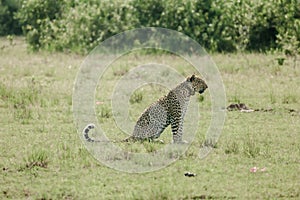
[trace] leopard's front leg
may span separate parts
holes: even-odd
[[[171,125],[173,136],[173,143],[181,143],[182,141],[182,134],[183,136],[182,126],[180,122],[178,122],[174,121]]]
[[[171,127],[173,135],[173,143],[187,143],[187,142],[182,140],[183,130],[183,119],[184,115],[183,117],[179,111],[177,115],[176,113],[176,115],[172,117],[171,122]]]

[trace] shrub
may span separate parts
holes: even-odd
[[[36,50],[47,45],[45,42],[45,38],[49,38],[53,39],[55,36],[52,30],[50,31],[51,22],[56,22],[54,21],[60,19],[65,1],[39,0],[26,0],[28,1],[23,1],[22,5],[22,9],[20,9],[16,16],[22,26],[23,31],[26,36],[27,41],[32,49]]]
[[[77,52],[88,51],[92,49],[96,46],[102,41],[112,36],[119,33],[132,28],[129,20],[134,21],[134,18],[129,10],[131,9],[129,4],[124,3],[105,1],[90,1],[90,4],[80,3],[69,11],[68,14],[64,15],[58,27],[60,32],[62,31],[59,38],[57,38],[58,43],[62,43],[62,47],[66,47],[71,49]],[[66,23],[70,21],[73,21],[73,23]]]
[[[295,55],[299,53],[299,26],[300,14],[297,0],[272,0],[268,1],[250,0],[229,1],[217,0],[167,0],[163,1],[155,0],[150,1],[134,0],[126,1],[70,0],[53,1],[49,0],[28,0],[23,2],[22,7],[17,16],[23,26],[28,42],[33,49],[43,48],[49,50],[68,50],[85,53],[92,49],[102,41],[118,33],[138,27],[162,27],[180,31],[194,39],[207,49],[211,51],[222,51],[226,52],[252,50],[258,51],[276,48],[282,49],[288,54]]]
[[[21,27],[18,21],[19,20],[14,19],[14,16],[17,11],[19,8],[19,1],[15,0],[0,0],[0,25],[1,23],[0,30],[0,36],[12,34],[17,34],[17,35],[21,34]]]
[[[276,17],[275,17],[277,24],[281,24],[277,28],[278,32],[277,39],[276,41],[278,45],[283,51],[285,55],[294,57],[293,58],[294,66],[295,69],[296,65],[297,57],[300,53],[300,6],[299,1],[295,0],[281,0],[278,8],[278,12],[276,12]]]

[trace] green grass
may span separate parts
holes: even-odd
[[[53,54],[42,52],[28,54],[23,38],[16,38],[12,47],[6,39],[0,39],[0,153],[0,199],[290,199],[300,199],[300,191],[300,67],[293,68],[291,60],[287,60],[280,66],[276,59],[279,55],[251,54],[216,54],[212,56],[219,68],[226,88],[227,103],[245,103],[249,108],[262,110],[257,112],[245,113],[236,111],[228,112],[222,134],[215,148],[208,157],[202,160],[196,158],[210,122],[210,96],[208,91],[200,98],[198,94],[191,100],[200,103],[201,118],[196,137],[190,148],[174,163],[158,171],[141,174],[128,174],[111,169],[97,162],[85,148],[79,138],[73,122],[72,105],[73,84],[80,65],[84,61],[84,56],[57,53]],[[134,66],[153,60],[159,63],[170,63],[185,77],[192,72],[186,63],[171,56],[140,56],[134,55],[128,61],[120,60],[115,62],[100,84],[95,97],[104,104],[97,105],[96,114],[104,130],[114,139],[122,139],[127,136],[114,125],[111,111],[110,92],[117,80]],[[131,120],[136,120],[142,111],[157,98],[166,93],[166,88],[150,85],[137,89],[128,103]],[[165,146],[159,143],[135,143],[122,145],[123,147],[134,152],[141,152],[141,145],[147,153]],[[171,138],[171,132],[168,128],[161,138],[168,142]],[[263,172],[259,170],[255,173],[250,173],[250,169],[254,166],[267,169]],[[197,177],[184,177],[185,172],[197,173]],[[101,87],[103,82],[107,88]]]

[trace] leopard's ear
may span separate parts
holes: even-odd
[[[193,76],[187,78],[187,81],[192,82],[195,80],[195,74],[191,75]]]

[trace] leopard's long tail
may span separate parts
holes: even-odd
[[[94,129],[95,127],[95,125],[91,123],[89,124],[84,128],[82,133],[84,138],[87,142],[112,142],[114,143],[118,141],[107,141],[109,140],[104,141],[96,140],[90,137],[89,134],[90,130]],[[120,142],[129,142],[129,138],[132,138],[130,137],[128,138],[127,138],[123,140],[119,141]]]
[[[83,135],[86,141],[91,142],[100,142],[100,141],[92,139],[89,135],[90,130],[95,128],[95,125],[93,124],[88,124],[83,130]]]

